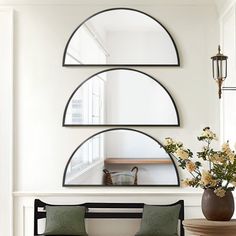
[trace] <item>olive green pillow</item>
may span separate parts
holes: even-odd
[[[140,230],[136,235],[137,236],[177,236],[178,234],[178,222],[181,205],[179,203],[178,205],[168,206],[162,206],[144,205],[143,213]]]
[[[85,227],[85,222],[84,218],[85,214],[85,207],[81,206],[46,206],[46,226],[44,234],[47,235],[72,235],[83,236],[87,236],[86,230]]]

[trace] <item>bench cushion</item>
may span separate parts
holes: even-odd
[[[81,206],[51,206],[47,205],[46,208],[46,222],[45,235],[72,235],[83,236],[87,236],[87,234],[85,228],[85,219],[84,221],[85,213],[85,207]]]
[[[135,235],[138,236],[177,236],[178,234],[178,222],[181,206],[179,203],[178,205],[168,206],[160,206],[144,205],[143,215],[141,223],[140,231]]]

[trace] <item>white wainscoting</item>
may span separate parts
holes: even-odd
[[[14,192],[14,206],[15,210],[14,214],[15,230],[14,236],[33,236],[33,221],[34,199],[38,198],[45,202],[53,204],[72,204],[88,202],[141,202],[149,204],[169,204],[181,199],[185,200],[185,218],[199,218],[203,217],[200,206],[202,191],[193,191],[175,188],[168,191],[164,189],[149,192],[142,189],[132,192],[128,192],[123,188],[118,194],[117,189],[113,191],[105,191],[100,188],[96,191],[86,192],[86,187],[83,191],[77,192],[42,192],[38,193],[28,192]],[[138,229],[139,228],[140,220],[90,220],[87,222],[87,228],[90,236],[133,236]],[[107,227],[107,221],[109,221],[109,227]]]

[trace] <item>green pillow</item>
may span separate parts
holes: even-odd
[[[170,206],[162,206],[144,205],[143,213],[140,230],[136,235],[137,236],[177,236],[178,234],[178,222],[181,205],[179,203],[178,205]]]
[[[85,228],[85,222],[84,218],[85,214],[85,207],[79,206],[46,206],[46,226],[44,234],[47,235],[72,235],[83,236],[87,236],[87,234]]]

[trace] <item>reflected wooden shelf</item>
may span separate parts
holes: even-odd
[[[172,163],[171,159],[165,158],[108,158],[104,160],[105,165],[106,164],[172,164]]]

